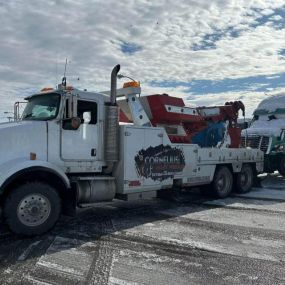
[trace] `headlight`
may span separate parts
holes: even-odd
[[[278,151],[282,151],[283,153],[284,149],[284,145],[280,145],[277,150]]]
[[[272,149],[278,152],[283,152],[284,150],[284,145],[277,145]]]

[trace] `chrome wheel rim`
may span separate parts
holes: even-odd
[[[18,206],[17,213],[18,218],[23,225],[35,227],[42,224],[47,220],[50,215],[51,210],[51,206],[50,202],[46,197],[42,195],[37,193],[38,194],[31,194],[24,197],[20,202]]]

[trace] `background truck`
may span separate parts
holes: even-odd
[[[251,122],[249,128],[242,131],[242,146],[262,150],[264,153],[264,171],[270,173],[278,170],[281,175],[285,176],[285,100],[285,94],[281,93],[263,100],[254,112],[252,121]]]
[[[4,217],[11,230],[16,233],[28,235],[42,234],[53,227],[61,214],[74,214],[77,206],[81,204],[109,201],[115,198],[128,200],[155,197],[159,191],[186,186],[211,185],[212,192],[218,197],[227,197],[235,187],[240,192],[250,191],[255,175],[263,171],[263,152],[255,149],[238,149],[240,129],[235,127],[238,110],[243,108],[242,104],[233,102],[221,107],[211,107],[191,108],[185,106],[183,100],[163,94],[140,97],[141,89],[137,82],[125,83],[123,88],[117,90],[117,76],[121,66],[117,65],[113,70],[111,76],[111,88],[109,92],[94,93],[75,89],[66,85],[66,78],[56,90],[45,88],[39,93],[25,99],[28,101],[20,121],[0,125],[0,194]]]

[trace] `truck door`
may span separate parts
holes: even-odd
[[[65,129],[62,125],[61,148],[61,156],[63,160],[91,161],[98,160],[99,155],[98,142],[99,129],[98,124],[98,105],[96,101],[84,100],[77,100],[77,117],[81,119],[81,123],[80,127],[76,130]]]

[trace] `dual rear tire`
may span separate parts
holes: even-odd
[[[255,176],[253,170],[251,166],[247,164],[244,164],[241,170],[242,171],[237,174],[235,184],[236,192],[240,193],[241,194],[249,192],[254,184],[255,180]]]
[[[245,193],[249,192],[254,182],[254,175],[253,170],[251,166],[247,164],[245,164],[237,175],[233,176],[232,171],[226,166],[219,166],[216,170],[213,181],[211,187],[214,195],[218,198],[225,198],[229,196],[234,189],[239,193]]]

